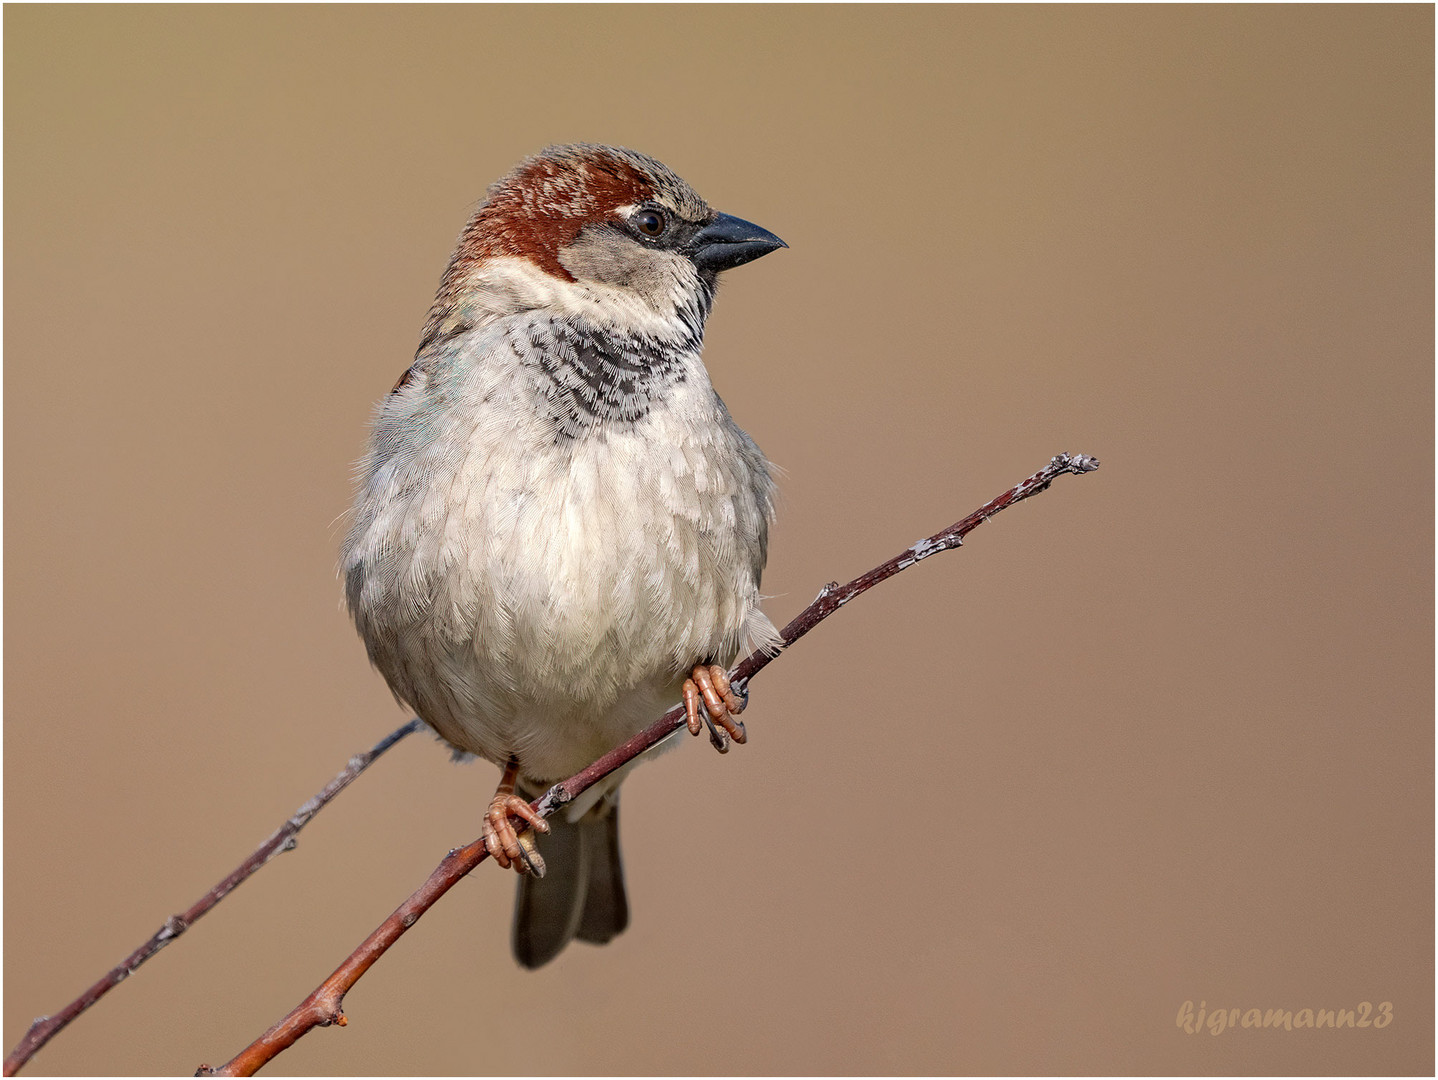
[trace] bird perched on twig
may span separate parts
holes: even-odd
[[[767,460],[717,397],[699,354],[719,274],[786,245],[770,231],[713,209],[661,162],[626,149],[580,144],[547,148],[497,181],[463,230],[425,324],[416,359],[377,410],[342,560],[348,605],[373,662],[396,695],[453,747],[497,763],[504,773],[484,820],[485,845],[498,863],[520,872],[512,945],[520,964],[537,968],[574,938],[604,944],[626,927],[628,912],[618,848],[616,775],[546,822],[534,816],[524,799],[573,774],[647,725],[682,696],[692,734],[706,726],[716,748],[746,738],[725,670],[743,649],[776,647],[778,634],[758,606],[774,490]],[[516,835],[513,818],[528,820],[544,839]]]

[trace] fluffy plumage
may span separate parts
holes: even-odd
[[[711,209],[689,186],[656,160],[622,149],[580,145],[547,149],[496,182],[466,227],[443,277],[413,365],[378,409],[341,563],[348,604],[373,661],[395,693],[451,745],[502,765],[516,759],[521,782],[534,790],[572,774],[646,725],[675,702],[695,663],[730,664],[742,648],[772,644],[778,636],[758,606],[774,490],[766,460],[717,397],[699,355],[718,271],[783,245],[775,236]],[[561,855],[542,882],[522,884],[518,919],[543,922],[543,947],[519,955],[530,967],[549,959],[588,919],[588,940],[607,940],[628,919],[616,855],[613,786],[596,794],[584,858],[562,856],[571,839],[541,841],[540,852]],[[588,883],[603,868],[605,907],[619,911],[584,913]],[[545,892],[544,903],[524,901],[525,889]]]

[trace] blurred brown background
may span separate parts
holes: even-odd
[[[793,247],[728,277],[710,327],[707,362],[733,413],[787,472],[765,591],[781,624],[831,578],[847,579],[971,510],[1065,449],[1101,456],[1100,473],[1067,481],[844,610],[755,682],[750,745],[722,759],[697,743],[633,775],[624,802],[633,927],[608,949],[576,947],[539,974],[520,973],[507,954],[512,882],[488,865],[443,900],[349,995],[349,1028],[316,1031],[274,1065],[276,1073],[860,1072],[1429,1073],[1433,1070],[1433,11],[1416,7],[984,8],[7,8],[5,12],[5,1044],[67,1001],[221,876],[358,751],[403,720],[341,610],[335,552],[371,407],[406,366],[449,247],[487,182],[546,143],[584,139],[630,145],[665,160],[718,206],[774,229]],[[29,1072],[179,1073],[226,1060],[304,995],[456,845],[475,837],[496,773],[411,738],[320,816],[299,843],[40,1053]],[[1332,1008],[1393,1002],[1386,1029],[1183,1033],[1176,1014],[1187,999],[1214,1008]]]

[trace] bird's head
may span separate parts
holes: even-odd
[[[524,161],[490,187],[487,197],[466,226],[443,278],[426,330],[426,341],[494,317],[533,309],[552,309],[556,315],[584,319],[623,331],[655,337],[700,337],[719,274],[786,245],[774,234],[745,220],[714,210],[682,179],[657,160],[627,149],[587,144],[551,147]]]

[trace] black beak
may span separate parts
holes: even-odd
[[[701,271],[713,274],[745,264],[773,251],[788,246],[783,240],[766,230],[752,223],[725,213],[720,213],[694,235],[688,247],[691,259]]]

